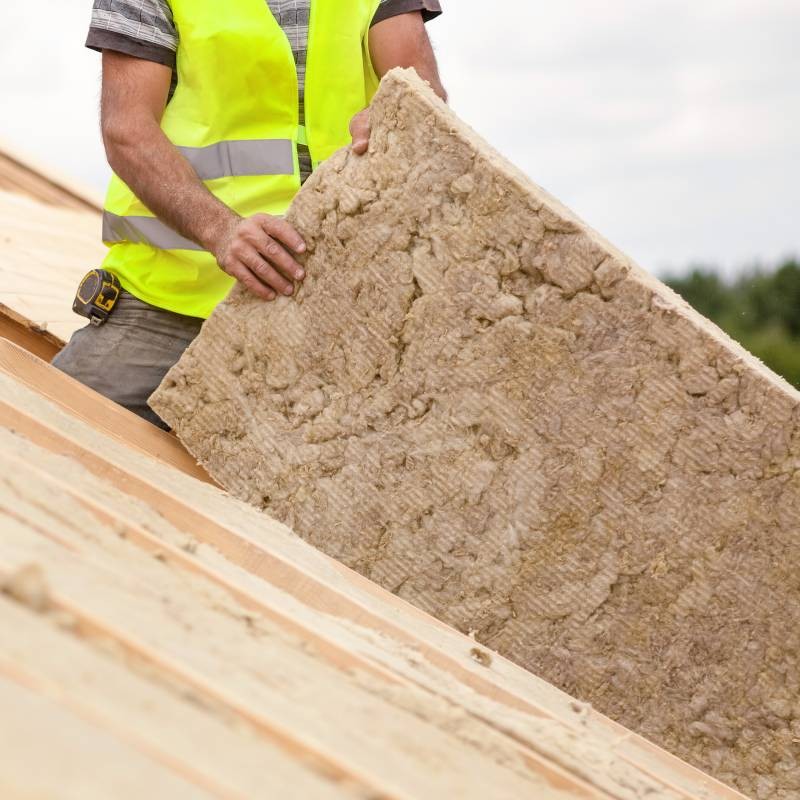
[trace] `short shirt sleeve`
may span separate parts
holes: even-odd
[[[379,7],[372,21],[373,25],[386,19],[406,13],[421,11],[424,21],[429,21],[440,15],[442,11],[439,0],[381,0]]]
[[[174,68],[178,41],[178,36],[168,0],[94,0],[89,32],[86,42],[87,47],[100,51],[108,49],[159,63]]]

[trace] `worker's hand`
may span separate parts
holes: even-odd
[[[353,117],[350,124],[350,132],[352,136],[352,152],[358,155],[363,155],[368,149],[371,130],[369,111],[370,110],[366,109]]]
[[[303,267],[296,261],[293,255],[305,252],[306,245],[292,225],[280,218],[265,214],[258,214],[247,219],[233,215],[222,227],[211,248],[222,270],[236,279],[254,294],[267,301],[275,299],[277,293],[289,296],[294,292],[294,281],[302,280],[305,274]]]

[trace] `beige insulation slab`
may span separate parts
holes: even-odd
[[[309,243],[308,276],[296,297],[266,305],[237,290],[220,306],[150,402],[213,476],[236,496],[257,505],[332,556],[702,768],[758,798],[792,798],[800,794],[800,669],[798,500],[798,394],[491,150],[411,73],[396,71],[385,79],[373,106],[373,139],[364,159],[341,150],[309,180],[288,215]]]
[[[492,781],[489,797],[520,789],[525,797],[578,796],[621,800],[741,797],[530,674],[325,556],[266,515],[94,429],[9,376],[0,374],[0,425],[28,436],[0,432],[0,526],[0,582],[31,564],[38,565],[44,588],[7,579],[6,590],[66,625],[82,645],[95,644],[92,626],[114,637],[109,653],[134,668],[145,650],[162,660],[159,670],[144,670],[148,680],[159,679],[185,699],[213,712],[224,698],[218,721],[251,728],[254,718],[279,724],[308,745],[322,745],[352,772],[356,764],[380,785],[400,781],[417,796],[471,796]],[[184,765],[199,736],[220,755],[197,764],[207,780],[230,781],[229,765],[242,758],[240,781],[259,779],[246,771],[249,743],[225,743],[208,721],[181,738],[179,708],[136,709],[142,689],[129,687],[130,701],[107,705],[129,736],[146,742]],[[0,663],[15,665],[97,715],[121,681],[89,660],[77,662],[65,644],[48,646],[67,666],[38,663],[13,619],[7,640],[0,637]],[[65,670],[79,662],[88,671],[81,683]],[[476,762],[479,780],[471,768],[461,777],[465,757]],[[398,764],[410,767],[413,776],[397,778]],[[416,763],[404,752],[413,740]],[[364,714],[370,719],[364,742]],[[135,645],[137,659],[125,652]],[[147,724],[159,729],[148,737]],[[303,655],[294,661],[298,642]],[[358,698],[354,709],[342,707]]]

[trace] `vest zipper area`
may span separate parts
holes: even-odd
[[[289,56],[290,61],[292,68],[292,73],[294,86],[293,101],[293,117],[294,129],[292,135],[292,139],[294,155],[294,166],[295,176],[298,182],[298,190],[301,182],[298,147],[297,147],[300,136],[299,113],[299,79],[297,65],[288,36],[273,12],[267,0],[263,0],[265,11],[273,20],[281,32],[282,38]],[[311,4],[312,8],[314,4],[312,0]]]
[[[315,60],[312,56],[316,54],[317,49],[314,45],[314,33],[317,27],[316,23],[318,0],[310,0],[306,64],[305,83],[305,129],[306,144],[309,150],[312,168],[313,172],[319,165],[319,161],[315,159],[313,133],[314,132],[309,125],[308,102],[308,88],[314,84],[308,79],[310,75],[313,81],[314,74]]]

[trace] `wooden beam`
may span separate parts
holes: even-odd
[[[328,762],[316,760],[315,755],[326,756],[350,775],[366,779],[355,786],[375,796],[447,797],[445,787],[452,787],[456,796],[482,797],[495,785],[501,797],[521,797],[538,788],[537,796],[607,798],[603,792],[579,793],[552,789],[538,776],[525,777],[511,748],[488,726],[468,722],[460,709],[447,710],[440,702],[428,705],[426,696],[414,688],[383,687],[357,670],[334,670],[301,637],[288,637],[265,621],[257,620],[202,581],[183,579],[172,567],[138,552],[115,528],[100,522],[92,524],[81,510],[57,488],[49,491],[53,510],[40,502],[40,486],[27,475],[16,474],[0,488],[2,505],[14,504],[25,515],[86,546],[85,552],[73,554],[41,538],[24,526],[5,521],[0,548],[0,585],[21,587],[9,578],[31,562],[40,567],[40,592],[10,591],[22,601],[35,596],[32,607],[46,608],[87,644],[104,649],[135,672],[165,685],[236,723],[241,720],[300,761],[306,752],[321,769]],[[5,447],[57,466],[63,462],[5,434]],[[88,481],[84,471],[75,469],[74,480]],[[328,627],[324,615],[317,615],[317,625]],[[98,480],[96,489],[110,495]],[[286,743],[273,738],[286,733]]]
[[[42,164],[28,154],[24,154],[7,142],[0,140],[0,189],[22,192],[40,201],[53,205],[93,212],[99,216],[103,206],[103,197],[91,189],[81,185],[71,177],[59,174],[50,166]]]
[[[241,605],[258,613],[281,627],[288,632],[313,645],[318,655],[343,672],[359,671],[389,685],[411,686],[428,693],[431,688],[396,672],[375,659],[349,649],[339,642],[272,603],[268,602],[255,591],[237,583],[204,563],[190,552],[173,545],[122,515],[107,503],[100,502],[89,493],[39,468],[34,464],[11,455],[4,455],[0,458],[13,465],[15,472],[29,474],[36,483],[68,494],[101,521],[123,534],[126,540],[184,571],[203,577],[226,591]],[[611,800],[610,796],[531,750],[529,743],[510,735],[509,745],[514,748],[528,769],[555,789],[566,791],[576,798],[590,798]],[[495,720],[466,709],[470,715],[493,727],[503,736],[509,736],[508,732],[497,726]],[[675,789],[676,796],[690,797]]]
[[[7,306],[0,303],[0,337],[5,340],[49,363],[64,346],[64,342],[53,334],[37,327],[31,322]]]
[[[5,403],[0,406],[0,423],[19,431],[46,448],[76,458],[88,469],[156,509],[175,527],[213,546],[239,566],[294,595],[310,607],[349,621],[355,625],[415,648],[435,667],[486,697],[507,707],[540,717],[553,718],[553,711],[534,703],[529,693],[521,694],[506,681],[499,683],[491,672],[468,666],[469,640],[464,638],[464,662],[459,661],[455,651],[443,649],[426,631],[439,630],[452,639],[455,632],[338,564],[329,561],[329,568],[345,576],[353,585],[371,598],[368,605],[360,603],[299,567],[275,548],[269,550],[257,541],[188,506],[158,484],[157,478],[142,477],[120,469],[112,458],[104,457],[79,441],[35,419],[18,408]],[[638,737],[624,732],[628,738],[625,759],[638,769],[653,776],[654,771],[642,764],[641,753],[646,754],[644,761],[663,765],[668,774],[684,775],[688,784],[701,784],[716,797],[741,798],[738,793],[707,777]],[[623,729],[599,715],[592,715],[592,723],[617,738]],[[504,670],[517,671],[499,659]],[[415,619],[420,623],[418,628],[412,624]]]
[[[214,483],[207,473],[185,449],[175,436],[153,425],[44,362],[39,356],[5,339],[0,339],[0,372],[4,372],[91,426],[140,451],[151,455],[193,477],[208,483]]]
[[[0,730],[0,791],[4,800],[30,800],[34,798],[68,798],[84,800],[140,800],[144,786],[153,797],[187,800],[211,799],[215,796],[186,781],[179,775],[117,738],[110,731],[76,715],[34,690],[0,674],[0,707],[2,711]]]
[[[174,680],[210,702],[216,703],[249,724],[270,742],[301,762],[312,764],[322,774],[328,774],[345,783],[353,783],[372,793],[376,800],[390,800],[396,796],[378,789],[372,781],[342,763],[333,755],[304,740],[293,731],[256,712],[223,689],[209,682],[203,675],[157,651],[136,637],[108,624],[88,610],[51,590],[48,597],[52,608],[65,614],[74,622],[74,630],[83,637],[110,641],[133,662],[155,670],[169,680]],[[0,563],[0,577],[11,572],[6,564]]]
[[[130,735],[116,720],[101,716],[89,710],[79,697],[65,695],[63,692],[55,691],[52,684],[31,675],[24,663],[5,661],[0,653],[0,680],[4,679],[22,689],[32,692],[65,710],[84,722],[128,745],[188,782],[208,792],[211,797],[219,797],[228,800],[248,800],[242,795],[234,794],[205,776],[197,766],[165,757],[164,753],[144,739]]]
[[[263,795],[266,773],[273,786],[286,785],[281,795],[299,800],[310,797],[328,800],[352,800],[352,794],[266,742],[247,726],[233,725],[222,715],[146,675],[137,674],[124,660],[110,655],[107,649],[73,634],[68,626],[59,625],[49,616],[35,613],[19,603],[0,596],[0,677],[37,694],[128,745],[216,797],[243,800]],[[198,758],[198,753],[213,753],[213,758]]]

